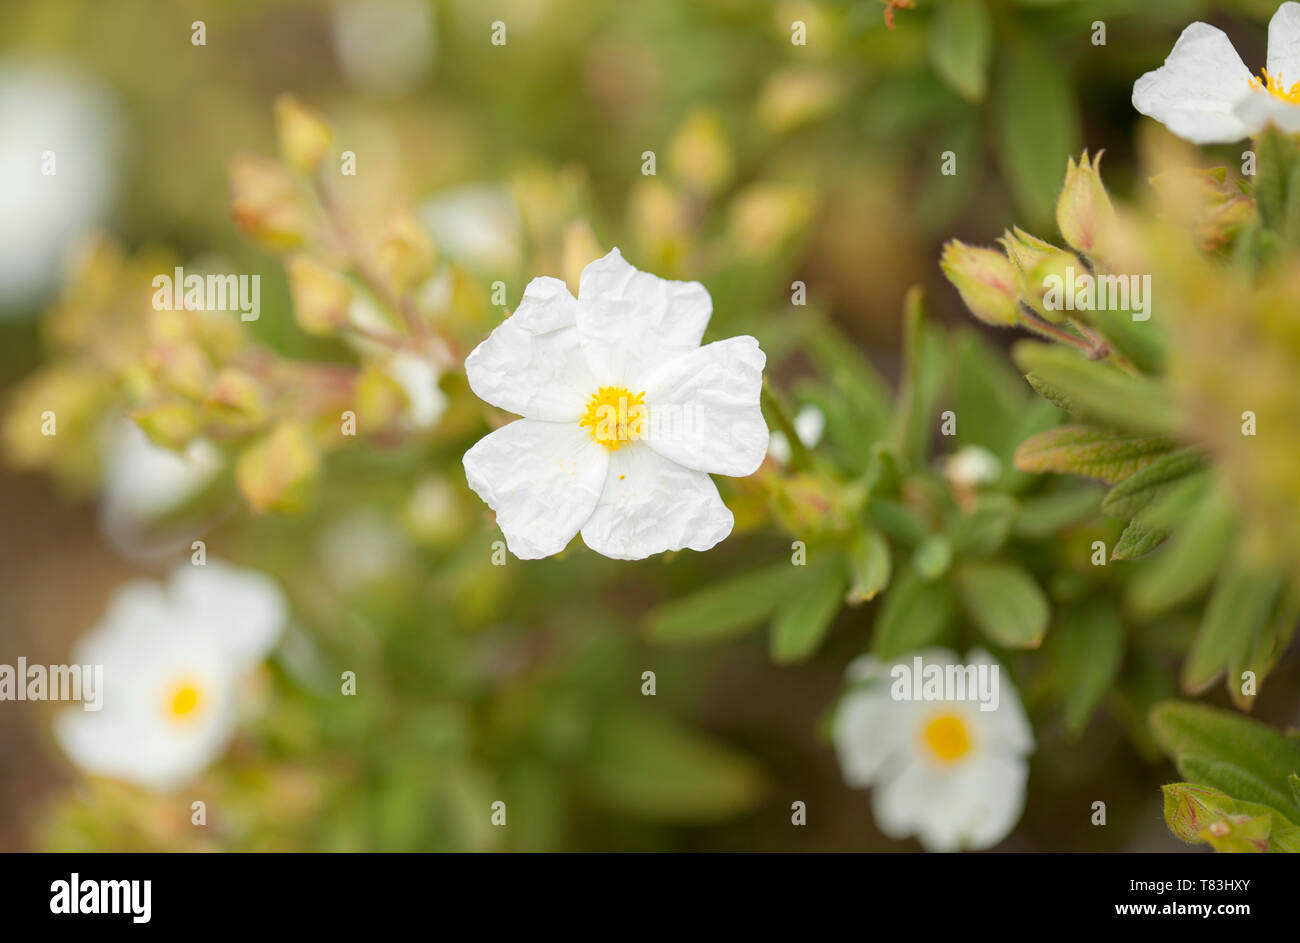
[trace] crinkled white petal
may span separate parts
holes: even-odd
[[[731,532],[735,518],[723,503],[712,480],[707,474],[681,466],[636,441],[610,454],[609,471],[600,500],[582,530],[582,538],[589,548],[614,559],[641,559],[660,552],[688,548],[699,551],[709,550]]]
[[[1300,3],[1289,0],[1279,7],[1270,21],[1268,32],[1267,67],[1269,75],[1284,82],[1287,88],[1300,81]]]
[[[1027,769],[1025,761],[991,754],[980,754],[967,761],[947,768],[936,767],[918,756],[911,759],[873,791],[873,814],[880,831],[893,838],[916,837],[927,850],[937,852],[987,848],[997,843],[1011,831],[1023,810]]]
[[[1237,103],[1233,112],[1252,135],[1273,123],[1287,133],[1300,132],[1300,104],[1293,104],[1282,100],[1262,90],[1253,91]]]
[[[973,721],[981,741],[988,750],[1005,755],[1021,755],[1031,753],[1035,745],[1032,730],[1014,684],[1003,665],[999,668],[998,705],[997,710],[987,711],[976,709],[973,713]],[[967,663],[977,665],[985,664],[991,666],[1000,664],[983,649],[975,648],[967,654]]]
[[[832,728],[832,737],[845,782],[854,788],[867,788],[875,782],[887,765],[907,747],[905,740],[910,734],[911,726],[906,721],[906,706],[891,699],[888,676],[880,675],[845,694],[836,711]]]
[[[576,423],[597,386],[583,352],[576,324],[578,305],[563,281],[550,277],[537,277],[528,284],[518,308],[473,350],[464,364],[471,389],[486,402],[530,419]]]
[[[590,370],[601,385],[618,385],[639,391],[642,378],[658,364],[698,347],[712,312],[712,301],[706,289],[698,282],[669,281],[636,269],[623,259],[618,249],[613,249],[605,256],[587,265],[580,276],[578,326]]]
[[[610,461],[608,450],[594,441],[586,429],[574,423],[545,422],[522,418],[480,439],[465,455],[463,461],[470,487],[494,510],[510,551],[521,559],[539,559],[563,550],[591,515],[601,495]]]
[[[1197,21],[1184,30],[1162,67],[1144,75],[1135,82],[1132,101],[1136,110],[1161,122],[1173,133],[1195,143],[1232,142],[1248,136],[1250,129],[1234,112],[1234,105],[1252,90],[1251,75],[1226,35],[1216,28]]]
[[[661,365],[647,376],[644,387],[648,418],[645,442],[658,453],[684,466],[709,473],[737,476],[751,475],[761,463],[767,451],[769,435],[759,404],[765,356],[754,337],[740,336],[708,344]]]
[[[170,586],[172,604],[177,620],[176,631],[184,629],[206,636],[222,649],[222,654],[237,664],[248,665],[262,659],[276,644],[288,619],[288,605],[281,590],[271,578],[260,571],[232,566],[219,560],[210,560],[204,565],[180,564],[173,570]]]

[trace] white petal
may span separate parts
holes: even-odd
[[[712,312],[711,298],[701,283],[666,280],[638,270],[624,260],[618,249],[613,249],[605,256],[587,265],[580,276],[578,326],[590,369],[601,385],[620,385],[636,391],[644,387],[637,385],[646,372],[665,360],[698,347]]]
[[[860,688],[846,692],[837,709],[833,723],[832,736],[843,777],[848,785],[858,788],[866,788],[874,783],[882,770],[906,747],[904,741],[909,725],[900,722],[902,702],[892,701],[887,678],[876,678]]]
[[[730,534],[734,521],[709,475],[680,466],[640,443],[632,443],[611,454],[605,488],[593,513],[581,530],[586,546],[608,557],[619,559],[642,559],[655,553],[686,548],[704,552]]]
[[[1300,3],[1290,0],[1279,7],[1270,21],[1268,32],[1267,67],[1269,75],[1283,82],[1288,89],[1300,80]]]
[[[742,336],[711,343],[661,365],[647,376],[644,387],[648,412],[646,443],[662,455],[686,467],[710,473],[738,476],[753,474],[767,453],[769,434],[759,404],[765,356],[754,337]]]
[[[476,395],[495,406],[531,419],[576,422],[583,414],[586,402],[596,387],[580,345],[576,321],[578,306],[562,280],[540,276],[529,283],[517,309],[471,352],[465,364],[468,381]]]
[[[538,559],[561,551],[589,518],[600,497],[609,464],[609,452],[576,423],[555,423],[524,419],[513,422],[483,438],[466,453],[463,461],[470,487],[496,512],[497,522],[505,536],[508,548],[520,559]]]
[[[435,427],[447,408],[448,398],[438,385],[439,376],[435,365],[429,358],[405,351],[391,355],[386,364],[386,372],[401,387],[407,398],[409,406],[408,414],[411,425],[417,429],[426,430]]]
[[[973,705],[973,718],[983,749],[1005,755],[1018,755],[1030,753],[1034,750],[1034,737],[1016,689],[1005,668],[1000,666],[998,689],[998,707],[992,711],[979,710],[977,705]],[[999,663],[983,649],[975,648],[967,654],[968,663],[975,665],[986,664],[992,666]]]
[[[1211,143],[1235,141],[1247,136],[1250,131],[1233,112],[1233,105],[1251,90],[1251,75],[1225,34],[1216,28],[1197,21],[1185,29],[1161,68],[1143,75],[1134,85],[1133,104],[1138,111],[1163,123],[1175,134],[1195,143]]]
[[[1235,115],[1253,135],[1270,124],[1275,124],[1284,131],[1290,133],[1300,132],[1300,105],[1284,101],[1263,90],[1252,92],[1238,102],[1234,110]]]
[[[184,562],[173,570],[170,589],[178,630],[187,630],[213,640],[234,664],[246,666],[261,659],[278,641],[288,617],[287,603],[278,585],[268,576],[260,571],[235,567],[218,560],[210,560],[201,567]]]

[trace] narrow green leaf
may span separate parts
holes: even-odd
[[[1049,398],[1076,416],[1132,433],[1162,435],[1172,434],[1178,427],[1178,411],[1168,392],[1160,383],[1147,377],[1129,374],[1105,362],[1087,360],[1073,350],[1061,346],[1021,340],[1013,349],[1013,357],[1036,389],[1053,391]]]
[[[1098,597],[1077,608],[1064,611],[1053,631],[1066,729],[1073,736],[1077,736],[1084,728],[1098,705],[1111,688],[1119,672],[1124,650],[1124,628],[1112,602]]]
[[[956,570],[956,585],[968,616],[992,641],[1010,648],[1030,649],[1039,647],[1047,628],[1050,609],[1046,597],[1028,572],[1013,564],[997,561],[971,561]]]
[[[943,635],[951,623],[954,612],[954,603],[947,583],[923,581],[912,569],[905,569],[898,575],[886,596],[879,615],[875,622],[872,647],[875,654],[882,659],[888,659],[937,642]]]
[[[1011,496],[998,492],[991,492],[980,496],[972,510],[962,515],[951,528],[951,538],[954,550],[959,554],[989,555],[998,551],[1005,543],[1019,511],[1017,503]]]
[[[930,61],[937,74],[951,87],[970,102],[982,101],[987,89],[989,67],[993,46],[993,31],[991,18],[983,0],[950,0],[937,10],[929,31],[930,45]]]
[[[1099,487],[1080,483],[1072,483],[1067,486],[1043,494],[1021,499],[1019,513],[1014,526],[1015,535],[1025,538],[1038,540],[1052,536],[1064,528],[1088,519],[1097,513],[1103,495]]]
[[[841,559],[834,557],[808,567],[792,597],[778,608],[772,623],[770,642],[771,657],[777,664],[787,664],[804,660],[813,654],[824,638],[843,603],[846,581]]]
[[[1164,437],[1123,435],[1091,425],[1065,425],[1045,431],[1023,442],[1015,452],[1016,468],[1033,473],[1067,473],[1100,480],[1108,484],[1119,484],[1170,452],[1175,446],[1172,440]]]
[[[1195,508],[1182,528],[1170,540],[1167,547],[1149,561],[1141,577],[1130,584],[1126,596],[1127,603],[1137,615],[1148,619],[1195,597],[1207,587],[1228,549],[1234,526],[1234,515],[1218,490],[1212,490]]]
[[[1165,541],[1168,535],[1166,530],[1151,527],[1140,519],[1134,517],[1125,528],[1111,553],[1111,560],[1130,560],[1139,558],[1149,553]]]
[[[1251,649],[1256,632],[1265,626],[1272,612],[1281,587],[1280,580],[1271,575],[1260,575],[1232,562],[1220,573],[1207,603],[1201,627],[1183,665],[1181,680],[1184,690],[1194,694],[1208,687],[1234,658],[1244,658]],[[1239,679],[1229,679],[1229,686],[1239,683]]]
[[[1274,126],[1269,126],[1255,137],[1254,146],[1257,156],[1257,170],[1254,193],[1262,222],[1267,228],[1281,233],[1286,223],[1289,196],[1288,189],[1292,171],[1297,161],[1296,149],[1289,136]]]
[[[930,443],[935,433],[936,409],[945,376],[945,344],[941,334],[926,323],[920,288],[912,288],[907,294],[904,305],[904,371],[892,440],[901,465],[906,471],[923,465]]]
[[[1032,43],[1011,44],[999,58],[1000,67],[995,102],[1000,155],[1003,173],[1031,227],[1050,222],[1053,217],[1056,200],[1064,178],[1066,157],[1079,151],[1079,125],[1077,107],[1068,71]]]
[[[1189,779],[1221,790],[1237,799],[1260,804],[1285,816],[1300,818],[1300,808],[1296,808],[1288,792],[1281,791],[1254,773],[1232,762],[1188,754],[1178,758],[1177,765],[1181,773]]]
[[[1111,489],[1102,503],[1102,511],[1111,516],[1123,519],[1130,518],[1159,498],[1170,492],[1175,484],[1182,478],[1204,467],[1204,461],[1199,452],[1191,447],[1163,454]]]
[[[787,563],[782,563],[724,581],[658,607],[650,613],[647,625],[649,637],[656,642],[712,642],[736,636],[766,619],[789,595],[799,576],[799,569]]]
[[[873,598],[889,584],[891,569],[891,552],[887,541],[878,531],[868,530],[857,535],[850,544],[848,558],[851,580],[845,601],[850,605],[858,605]]]

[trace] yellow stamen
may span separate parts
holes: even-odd
[[[924,728],[923,737],[926,745],[938,761],[945,764],[953,763],[965,756],[971,750],[971,739],[966,723],[962,717],[955,713],[945,713],[934,716]]]
[[[199,688],[194,682],[184,681],[175,686],[166,702],[170,719],[177,720],[183,720],[188,719],[197,712],[202,699]]]
[[[1290,104],[1300,104],[1300,82],[1296,82],[1288,88],[1284,83],[1280,74],[1269,76],[1267,69],[1261,69],[1261,78],[1251,78],[1251,85],[1258,90],[1265,90],[1275,97]]]
[[[645,433],[646,408],[643,402],[645,393],[631,394],[625,387],[605,386],[599,388],[589,401],[580,426],[590,428],[593,439],[611,451],[617,451],[624,443],[643,437]]]

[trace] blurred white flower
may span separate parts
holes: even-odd
[[[744,476],[754,473],[766,453],[769,435],[758,404],[765,356],[752,336],[734,337],[699,346],[713,308],[710,295],[701,283],[668,281],[634,269],[616,249],[582,270],[577,300],[559,278],[539,277],[529,283],[519,306],[465,361],[470,388],[486,402],[524,417],[482,438],[463,458],[470,487],[494,510],[510,551],[523,560],[558,554],[580,530],[587,547],[614,559],[639,559],[668,550],[707,550],[731,533],[733,520],[709,474]]]
[[[0,313],[37,303],[57,284],[65,256],[82,235],[93,229],[109,206],[117,184],[118,130],[116,105],[105,89],[74,72],[55,65],[18,64],[9,59],[0,64],[0,205],[4,210],[0,215]]]
[[[1023,810],[1028,769],[1026,757],[1034,748],[1032,733],[1013,685],[1001,685],[994,710],[982,710],[975,700],[896,700],[891,694],[893,668],[870,655],[852,661],[846,672],[850,686],[837,707],[833,725],[833,737],[843,775],[850,787],[873,788],[872,803],[876,824],[886,836],[899,839],[914,835],[928,851],[991,848],[1012,830]],[[913,653],[898,663],[908,663],[918,654],[926,665],[958,665],[956,653],[936,648]],[[967,655],[966,665],[998,665],[987,653],[975,648]]]
[[[241,683],[277,642],[287,618],[287,605],[277,585],[262,573],[210,560],[205,566],[179,565],[166,585],[140,579],[116,590],[99,625],[81,641],[75,656],[76,663],[104,666],[104,689],[102,710],[67,709],[58,714],[53,732],[71,761],[88,773],[119,778],[158,790],[173,789],[192,779],[221,754],[231,738],[239,714]]]
[[[407,415],[410,425],[419,430],[427,430],[436,426],[446,409],[448,401],[446,394],[438,387],[439,373],[431,358],[407,351],[402,351],[391,356],[387,361],[386,370],[406,394],[409,404]]]
[[[404,92],[419,84],[431,71],[435,55],[436,27],[429,4],[421,0],[343,0],[335,4],[332,19],[332,35],[336,53],[346,76],[354,85],[367,90],[389,93]]]
[[[428,227],[440,252],[444,252],[457,261],[471,268],[492,271],[511,270],[518,264],[521,250],[521,221],[518,207],[507,189],[499,185],[468,185],[440,192],[423,206],[419,213],[421,219]]]
[[[793,420],[794,431],[802,444],[809,448],[815,447],[820,441],[824,431],[825,423],[824,413],[816,406],[810,404],[802,407],[796,414]],[[768,455],[779,464],[784,465],[788,464],[791,458],[790,444],[785,434],[779,430],[774,430],[771,434],[768,449]]]
[[[154,444],[134,421],[123,419],[111,424],[106,443],[101,511],[101,520],[106,524],[145,522],[166,512],[199,492],[222,467],[221,452],[209,441],[197,438],[181,453]]]
[[[962,448],[952,455],[944,458],[943,465],[943,475],[954,485],[964,487],[976,487],[990,484],[997,480],[1001,473],[1001,463],[997,456],[981,446],[971,445]]]
[[[1279,7],[1269,23],[1267,65],[1260,78],[1254,78],[1224,32],[1203,22],[1194,22],[1183,31],[1163,66],[1138,78],[1133,90],[1133,105],[1140,113],[1153,117],[1178,136],[1198,144],[1232,142],[1253,135],[1271,123],[1290,133],[1300,132],[1300,3],[1290,0]]]

